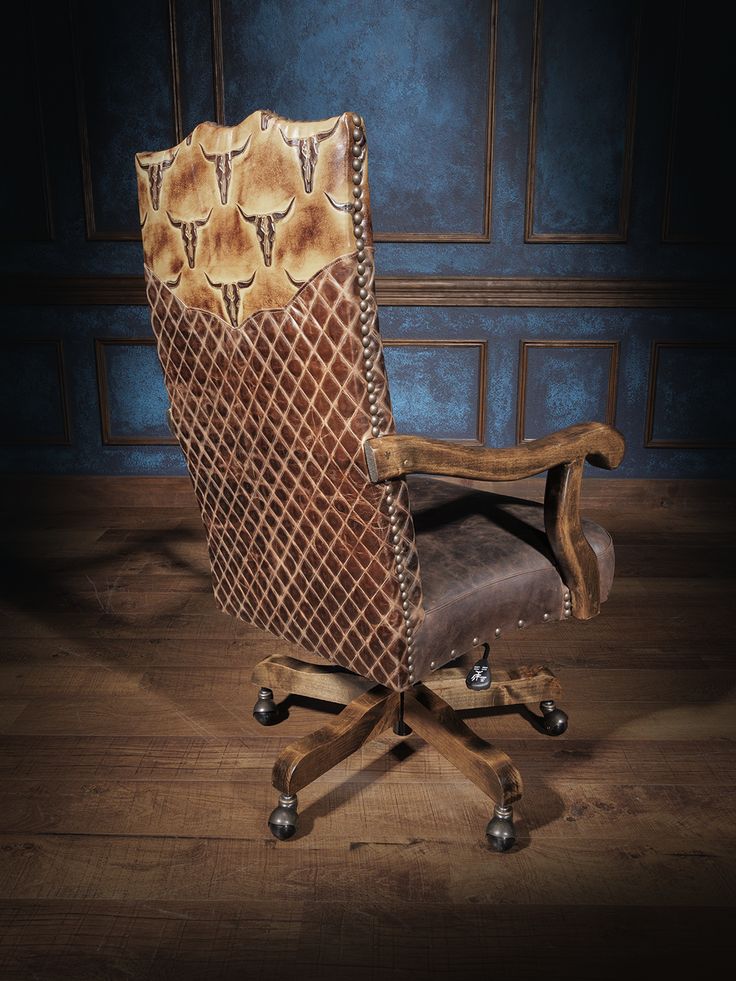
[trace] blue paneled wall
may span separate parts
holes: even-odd
[[[350,108],[367,119],[379,282],[380,319],[399,430],[499,445],[536,437],[582,418],[605,418],[623,430],[629,449],[619,476],[702,477],[733,475],[734,301],[716,284],[731,277],[733,211],[727,114],[735,99],[723,5],[714,1],[614,0],[327,0],[321,4],[292,0],[133,0],[117,5],[76,0],[68,5],[36,1],[24,6],[26,26],[4,61],[7,121],[24,158],[4,153],[2,244],[10,306],[0,336],[0,404],[4,420],[2,466],[7,472],[177,474],[185,469],[164,422],[166,402],[143,298],[133,153],[172,146],[204,118],[232,124],[261,107],[295,118],[323,118]]]

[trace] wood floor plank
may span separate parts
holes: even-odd
[[[264,826],[249,839],[82,836],[66,835],[6,835],[0,841],[0,894],[20,899],[113,900],[155,901],[236,900],[256,890],[265,903],[282,897],[287,886],[290,902],[353,902],[356,883],[370,873],[372,898],[379,903],[407,902],[552,904],[689,906],[696,895],[700,906],[730,905],[736,898],[736,844],[711,841],[705,846],[684,835],[639,843],[551,837],[500,857],[489,852],[481,831],[463,840],[448,826],[446,841],[434,842],[406,836],[400,841],[338,841],[333,835],[296,838],[285,848],[278,846]],[[375,876],[372,870],[389,868],[392,875]],[[334,813],[324,815],[327,822],[335,821]]]
[[[614,906],[588,908],[570,905],[456,904],[380,904],[367,897],[348,908],[339,903],[273,902],[242,898],[231,902],[98,902],[78,901],[8,902],[0,904],[0,928],[6,939],[0,951],[0,971],[6,981],[56,981],[60,978],[111,979],[154,978],[158,981],[203,981],[286,976],[297,972],[299,979],[371,979],[488,979],[490,972],[525,981],[539,978],[541,965],[552,963],[565,977],[619,981],[623,977],[698,977],[712,973],[720,958],[729,953],[732,912],[729,908]],[[575,944],[563,943],[574,928]]]
[[[491,662],[506,669],[537,663],[550,665],[562,682],[571,727],[559,740],[545,737],[517,710],[463,713],[472,729],[510,754],[525,778],[525,795],[515,811],[520,847],[504,857],[488,851],[482,834],[490,809],[484,796],[415,735],[401,740],[388,731],[300,793],[301,833],[289,844],[276,843],[264,824],[276,797],[269,781],[272,762],[287,743],[318,728],[338,708],[287,698],[288,718],[276,728],[253,723],[251,669],[262,656],[299,653],[294,647],[218,612],[212,596],[204,534],[187,481],[124,485],[111,479],[94,484],[69,478],[66,493],[33,510],[34,492],[6,524],[3,564],[9,573],[0,617],[0,979],[170,981],[289,976],[326,981],[508,976],[526,981],[554,971],[573,981],[620,981],[620,977],[709,977],[730,949],[736,873],[736,673],[731,616],[736,525],[723,485],[597,483],[586,512],[614,533],[618,576],[601,616],[589,623],[556,623],[509,631],[493,644]]]

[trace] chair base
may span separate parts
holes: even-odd
[[[539,730],[557,736],[567,728],[567,716],[554,706],[560,691],[559,682],[545,666],[519,669],[506,673],[496,672],[492,685],[487,691],[473,692],[465,686],[465,673],[460,667],[449,667],[436,672],[430,679],[404,693],[401,713],[401,695],[336,667],[303,662],[288,656],[274,655],[259,662],[251,679],[260,686],[258,706],[272,710],[274,687],[294,694],[346,704],[342,712],[323,727],[293,743],[281,752],[273,768],[273,785],[279,792],[279,801],[268,822],[271,832],[282,841],[294,836],[297,825],[297,792],[386,730],[404,725],[429,743],[494,802],[494,813],[485,830],[491,847],[500,852],[510,850],[516,839],[511,806],[522,797],[522,777],[508,755],[477,736],[457,715],[455,709],[540,702]]]

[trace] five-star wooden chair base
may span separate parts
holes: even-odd
[[[546,667],[521,668],[504,674],[497,672],[488,691],[472,692],[465,685],[465,670],[452,666],[437,671],[430,679],[405,693],[402,712],[400,695],[341,669],[304,662],[288,656],[274,655],[258,663],[251,680],[261,687],[253,716],[265,726],[279,721],[279,712],[273,697],[273,689],[347,705],[341,713],[319,729],[282,750],[273,768],[273,785],[280,793],[278,804],[268,822],[273,834],[284,841],[294,835],[297,825],[297,793],[381,733],[403,721],[467,777],[494,802],[494,814],[485,831],[491,844],[498,851],[507,851],[515,841],[511,806],[522,797],[521,775],[507,755],[476,735],[458,716],[454,710],[538,702],[542,711],[541,725],[551,735],[559,735],[567,726],[567,716],[554,706],[561,689],[558,680]]]

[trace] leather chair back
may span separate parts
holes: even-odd
[[[414,633],[424,617],[419,572],[406,483],[401,479],[375,486],[368,478],[361,444],[366,438],[394,432],[373,288],[374,270],[365,134],[362,118],[348,114],[317,122],[292,122],[263,110],[231,128],[202,123],[176,148],[136,156],[147,293],[158,351],[171,404],[172,427],[183,450],[205,526],[217,605],[225,611],[396,691],[410,686]]]

